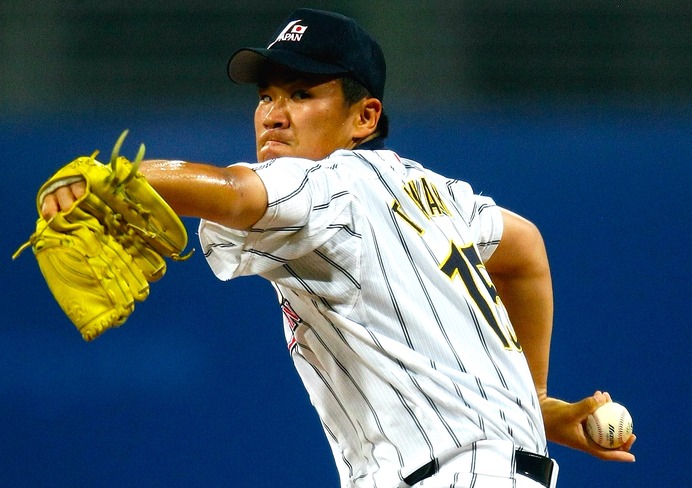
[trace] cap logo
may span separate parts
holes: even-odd
[[[275,43],[282,41],[294,41],[296,42],[301,40],[303,33],[307,30],[308,26],[298,24],[303,20],[299,19],[294,21],[289,22],[286,26],[280,33],[274,41],[267,46],[267,49],[271,48]]]

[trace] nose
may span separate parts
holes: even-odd
[[[288,126],[289,120],[285,99],[281,98],[272,102],[267,108],[263,120],[263,124],[265,128],[270,129],[284,128]]]

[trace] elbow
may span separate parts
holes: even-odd
[[[242,166],[230,166],[222,170],[222,187],[221,191],[225,196],[218,200],[218,222],[243,231],[249,229],[262,218],[267,209],[268,195],[263,183],[253,170]]]
[[[545,244],[541,232],[534,223],[518,215],[503,209],[503,217],[504,229],[502,237],[497,248],[486,264],[489,274],[497,276],[536,275],[544,275],[549,276],[550,272]]]

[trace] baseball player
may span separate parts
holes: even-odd
[[[383,146],[388,129],[383,107],[386,63],[379,44],[351,19],[328,12],[300,8],[288,17],[264,48],[244,48],[232,55],[227,72],[234,82],[257,84],[259,97],[254,119],[258,163],[240,163],[224,168],[205,164],[163,160],[144,161],[139,170],[179,215],[200,217],[199,235],[209,267],[222,281],[253,273],[268,279],[276,289],[289,352],[317,411],[330,444],[343,487],[555,487],[558,465],[548,457],[546,438],[608,460],[634,461],[630,448],[635,438],[618,450],[604,450],[586,438],[583,424],[588,415],[611,398],[601,391],[574,404],[548,397],[547,382],[552,315],[552,293],[549,267],[541,235],[531,222],[496,205],[490,197],[475,195],[467,183],[437,174]],[[44,198],[42,212],[46,218],[70,207],[84,192],[84,182],[78,181],[57,189]]]

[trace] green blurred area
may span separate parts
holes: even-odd
[[[466,1],[358,1],[307,2],[252,0],[190,2],[179,0],[122,1],[108,0],[2,0],[0,7],[0,108],[5,114],[57,110],[107,109],[129,104],[186,107],[227,106],[247,101],[252,90],[234,88],[224,75],[228,58],[238,47],[264,45],[285,16],[296,7],[309,6],[338,11],[355,18],[381,42],[388,60],[387,103],[398,107],[426,109],[493,104],[575,102],[642,103],[689,105],[692,85],[692,4],[689,0],[616,2],[603,0],[549,1],[470,0]]]

